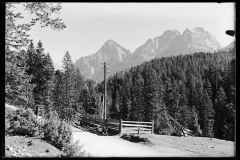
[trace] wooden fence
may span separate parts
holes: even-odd
[[[149,133],[153,134],[154,128],[154,120],[151,122],[147,122],[131,121],[124,121],[120,120],[119,128],[120,134],[125,133],[139,133],[137,134],[144,133]]]
[[[101,121],[102,122],[100,117],[91,115],[89,115],[81,117],[82,122],[90,125],[99,127],[101,125]]]
[[[107,122],[107,125],[108,129],[112,130],[120,134],[125,133],[139,133],[137,134],[144,133],[153,133],[154,127],[154,121],[150,122],[131,121],[127,121],[119,120],[111,118],[108,118],[106,122]],[[87,114],[77,114],[76,117],[77,120],[74,121],[74,123],[80,125],[80,123],[79,122],[87,124],[91,126],[98,127],[100,127],[103,122],[103,121],[99,116]]]

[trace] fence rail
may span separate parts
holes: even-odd
[[[111,118],[108,118],[106,122],[107,122],[107,125],[110,130],[114,130],[118,132],[119,134],[126,133],[153,133],[154,127],[154,121],[150,122],[132,121],[127,121],[119,120]],[[103,122],[103,120],[98,116],[86,114],[81,114],[79,113],[74,116],[77,118],[73,118],[73,123],[76,124],[80,125],[80,123],[79,122],[88,124],[89,125],[99,127]]]
[[[120,129],[120,134],[125,133],[149,133],[153,134],[154,128],[154,121],[150,122],[146,122],[130,121],[124,121],[120,120],[119,131]]]

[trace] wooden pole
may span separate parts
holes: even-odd
[[[122,130],[122,119],[120,119],[119,122],[119,133],[121,136]]]
[[[154,134],[154,118],[152,121],[152,134]]]
[[[101,108],[101,126],[103,126],[103,122],[104,112],[104,102],[103,98],[104,98],[102,94],[101,96],[101,105],[102,103]]]
[[[104,122],[106,119],[106,62],[104,62]]]
[[[138,122],[138,135],[140,132],[140,127]]]
[[[138,123],[139,121],[139,105],[138,107]],[[140,132],[140,128],[138,125],[138,135]],[[139,125],[139,123],[137,124]]]

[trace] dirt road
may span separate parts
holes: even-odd
[[[84,145],[82,149],[91,154],[90,155],[90,156],[97,157],[201,157],[208,156],[210,155],[205,155],[200,152],[193,151],[172,146],[160,145],[154,146],[130,142],[122,139],[118,136],[99,136],[79,129],[73,128],[73,138],[74,142],[78,140],[81,142],[79,143]]]

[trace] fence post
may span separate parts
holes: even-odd
[[[154,134],[154,118],[152,121],[152,134]]]
[[[140,127],[138,122],[138,135],[140,132]]]
[[[119,133],[121,136],[122,130],[122,119],[120,119],[119,122]]]

